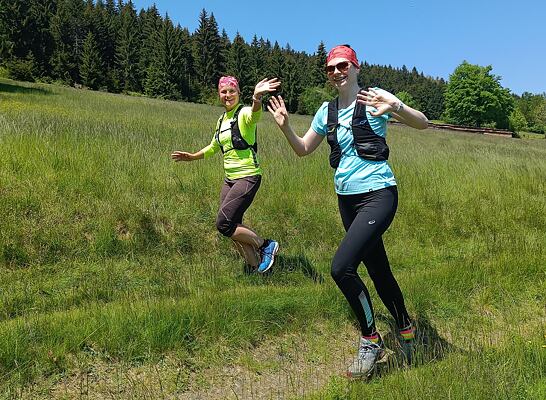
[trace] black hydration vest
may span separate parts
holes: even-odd
[[[353,137],[353,144],[359,156],[365,159],[373,161],[387,161],[389,154],[389,150],[385,138],[376,134],[371,127],[367,118],[365,105],[356,102],[352,118],[351,126]],[[338,117],[338,97],[328,104],[327,130],[328,128],[327,141],[331,148],[329,160],[332,168],[338,168],[341,157],[341,149],[337,137]]]
[[[231,132],[232,149],[228,149],[227,151],[234,149],[239,150],[251,149],[255,165],[258,166],[257,157],[256,158],[257,148],[257,127],[255,133],[256,137],[253,145],[249,145],[246,141],[242,136],[238,124],[238,114],[243,107],[242,104],[238,105],[233,117],[230,128]],[[219,145],[222,153],[225,153],[224,149],[220,141],[219,135],[221,130],[222,122],[226,113],[225,111],[218,120],[215,138]]]

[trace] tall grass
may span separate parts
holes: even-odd
[[[213,127],[222,109],[201,105],[171,102],[0,80],[0,386],[35,384],[74,372],[76,358],[93,354],[100,359],[146,363],[168,354],[176,354],[183,366],[189,358],[201,360],[201,366],[231,364],[237,351],[286,334],[306,335],[314,323],[347,324],[353,320],[347,305],[329,277],[329,262],[344,232],[339,220],[325,143],[314,155],[301,159],[294,155],[270,116],[265,113],[259,126],[260,158],[266,175],[246,221],[262,235],[279,239],[283,252],[271,276],[245,276],[235,250],[213,229],[222,175],[221,158],[181,164],[170,161],[169,154],[174,149],[198,150],[211,140]],[[497,392],[499,398],[544,398],[546,373],[542,344],[546,326],[546,142],[500,138],[471,134],[416,130],[394,126],[388,131],[392,165],[399,184],[400,204],[395,221],[384,237],[392,266],[403,289],[410,312],[419,321],[425,321],[451,349],[438,358],[429,357],[412,369],[395,368],[365,384],[335,379],[316,395],[328,398],[361,398],[364,394],[403,399],[408,392],[430,398],[485,398]],[[300,134],[308,128],[310,117],[293,116],[293,125]],[[379,316],[387,314],[374,293],[374,302]],[[322,351],[335,353],[337,349],[325,347]]]

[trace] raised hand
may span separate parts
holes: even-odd
[[[267,105],[267,109],[273,116],[275,120],[279,127],[283,128],[282,127],[288,124],[288,113],[284,101],[280,95],[278,96],[271,96]]]
[[[177,162],[180,161],[193,161],[194,159],[193,154],[188,152],[179,151],[175,151],[171,154],[171,158],[175,161]]]
[[[281,84],[281,82],[276,78],[268,79],[266,78],[257,83],[254,90],[254,96],[258,98],[260,98],[265,94],[267,93],[276,91],[277,89]]]
[[[382,89],[377,89],[369,88],[368,91],[362,89],[357,95],[357,100],[359,103],[374,107],[377,111],[370,112],[370,114],[374,116],[378,116],[398,110],[397,109],[400,101],[397,97],[390,93]]]

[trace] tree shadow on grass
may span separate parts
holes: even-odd
[[[51,91],[43,88],[27,87],[16,85],[11,84],[3,82],[0,82],[0,93],[4,92],[7,93],[15,93],[30,94],[49,95],[53,94]]]

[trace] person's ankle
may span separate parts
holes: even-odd
[[[399,329],[399,332],[402,337],[405,341],[411,341],[415,339],[415,328],[414,328],[412,323],[410,323],[410,324],[403,328]]]
[[[375,344],[380,344],[382,340],[378,332],[376,331],[368,335],[362,335],[362,339],[363,338]]]

